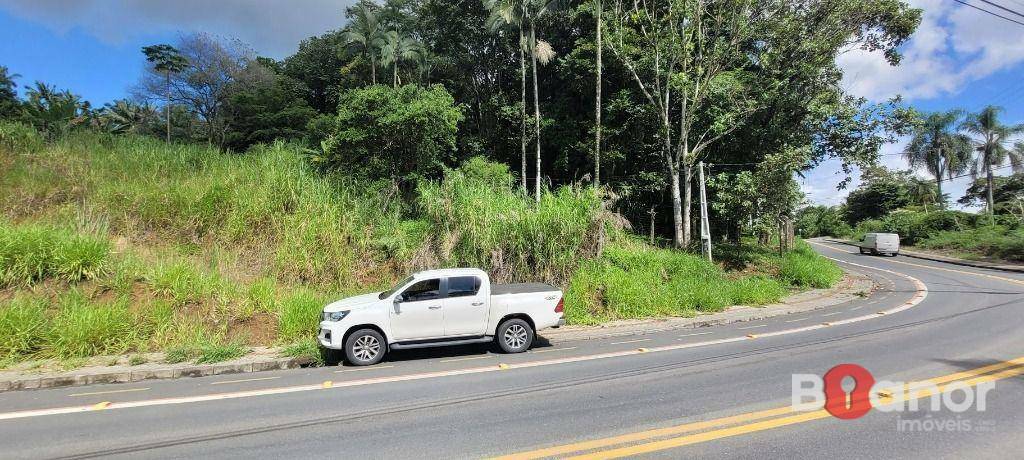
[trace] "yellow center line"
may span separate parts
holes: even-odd
[[[499,457],[501,459],[534,459],[558,456],[636,442],[750,422],[744,425],[710,431],[585,455],[577,458],[613,458],[634,455],[677,447],[804,422],[831,417],[826,411],[821,410],[780,417],[795,412],[794,407],[786,406],[760,411],[747,413],[716,419],[685,424],[546,448]],[[956,381],[972,386],[985,382],[1024,374],[1024,357],[1014,359],[917,382],[938,385]],[[931,395],[925,390],[912,390],[896,402],[923,398]],[[916,384],[909,384],[910,389]]]
[[[147,387],[148,388],[141,388],[127,389],[104,391],[81,393],[77,393],[68,395],[69,397],[88,396],[107,394],[123,393],[145,391],[151,389]]]
[[[215,382],[210,383],[209,385],[219,385],[226,384],[247,382],[260,381],[271,380],[280,378],[280,376],[276,376],[272,377],[268,377],[252,378],[232,380]]]

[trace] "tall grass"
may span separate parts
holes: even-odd
[[[48,322],[45,309],[46,301],[42,298],[25,295],[21,295],[14,298],[5,305],[0,304],[0,364],[10,362],[26,356],[32,356],[38,353],[47,343]]]
[[[612,319],[664,316],[690,316],[700,312],[714,312],[735,304],[759,305],[778,301],[786,291],[777,281],[761,276],[734,279],[729,277],[717,266],[697,256],[668,250],[615,246],[607,249],[601,258],[586,262],[572,279],[566,295],[566,316],[568,322],[578,324],[592,324]]]
[[[92,304],[77,291],[70,291],[61,299],[59,312],[53,321],[46,346],[49,355],[61,358],[81,358],[98,355],[117,354],[129,351],[135,343],[137,328],[133,317],[128,309],[126,300],[103,304]]]
[[[449,171],[443,181],[423,183],[418,190],[418,205],[424,216],[434,227],[430,252],[439,259],[433,263],[446,266],[465,265],[480,267],[491,272],[494,278],[501,281],[542,280],[559,283],[568,280],[581,261],[597,255],[606,235],[609,214],[602,210],[601,198],[595,189],[566,187],[543,194],[539,203],[513,189],[507,181],[496,185],[491,181],[476,179],[459,170]]]
[[[316,336],[322,310],[325,302],[313,293],[305,290],[299,290],[281,302],[281,309],[279,314],[278,333],[279,340],[289,341]]]
[[[58,278],[71,281],[93,278],[103,273],[106,268],[111,247],[107,239],[95,236],[78,234],[66,230],[44,225],[32,225],[16,226],[0,221],[0,286],[19,284],[26,284],[48,278]]]
[[[785,254],[781,262],[779,273],[780,278],[796,286],[819,288],[827,288],[832,286],[842,278],[843,272],[836,264],[813,251],[809,245],[802,241],[798,241],[795,249]]]

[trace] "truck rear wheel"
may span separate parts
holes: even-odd
[[[344,345],[344,349],[347,360],[350,364],[357,366],[362,366],[375,364],[381,361],[385,354],[387,345],[382,335],[374,329],[361,329],[354,332],[347,337]]]
[[[507,353],[519,353],[527,351],[532,344],[535,334],[533,329],[527,321],[519,318],[512,318],[505,321],[498,327],[496,335],[496,340],[500,348]]]

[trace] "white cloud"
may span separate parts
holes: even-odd
[[[199,31],[241,40],[253,46],[260,54],[280,58],[294,52],[302,39],[341,27],[344,22],[344,8],[355,0],[211,0],[186,0],[164,1],[138,0],[0,0],[0,7],[19,17],[38,22],[60,33],[78,29],[110,44],[119,45],[131,40],[156,34]]]
[[[903,60],[898,67],[890,66],[879,53],[853,50],[841,56],[838,61],[844,72],[844,86],[852,93],[878,102],[899,94],[910,100],[957,94],[965,85],[1014,66],[1024,61],[1024,28],[974,9],[945,0],[910,0],[912,6],[922,8],[924,12],[921,25],[903,51]]]

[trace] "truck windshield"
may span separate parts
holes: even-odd
[[[395,286],[379,295],[378,298],[382,300],[393,295],[396,291],[410,282],[414,280],[413,276],[410,276],[396,284]]]

